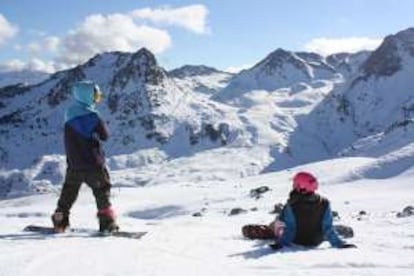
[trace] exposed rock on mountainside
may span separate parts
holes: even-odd
[[[226,86],[233,76],[233,74],[221,71],[214,68],[201,65],[185,65],[185,66],[172,70],[167,74],[171,77],[177,80],[176,82],[179,87],[183,90],[187,90],[195,92],[199,92],[204,94],[211,95],[216,93],[223,89]]]
[[[181,137],[178,147],[184,150],[205,141],[202,147],[216,147],[226,143],[231,126],[225,122],[224,116],[213,109],[197,103],[197,110],[189,106],[192,100],[167,74],[165,70],[159,66],[153,54],[144,48],[132,54],[114,52],[97,55],[84,64],[71,69],[53,74],[48,80],[33,86],[17,86],[7,87],[0,90],[0,101],[1,161],[1,167],[27,166],[40,155],[62,153],[62,123],[64,110],[72,102],[71,89],[72,84],[79,80],[90,79],[96,82],[104,93],[105,98],[99,109],[103,117],[109,124],[112,135],[107,150],[109,154],[134,152],[138,149],[167,145],[172,137]],[[17,157],[27,148],[27,158]]]
[[[352,54],[343,53],[324,57],[314,53],[294,52],[278,49],[267,56],[251,68],[234,75],[204,66],[186,66],[167,72],[160,66],[152,53],[146,49],[131,53],[114,52],[101,54],[74,68],[54,74],[44,82],[30,86],[18,85],[0,88],[0,167],[6,169],[36,167],[45,155],[63,154],[62,135],[62,120],[64,111],[71,103],[70,86],[80,79],[92,79],[104,90],[105,100],[98,108],[109,125],[112,135],[106,146],[108,156],[112,158],[115,168],[129,167],[128,161],[116,163],[117,159],[130,160],[141,151],[156,149],[159,159],[195,156],[201,152],[208,154],[208,149],[223,147],[223,154],[246,150],[251,160],[249,169],[237,174],[241,176],[277,170],[342,155],[358,155],[377,156],[405,148],[412,140],[414,116],[413,78],[414,70],[414,29],[408,29],[386,38],[377,51]],[[255,157],[250,157],[250,150],[255,151]],[[373,142],[381,143],[381,147]]]
[[[168,74],[172,77],[176,78],[180,78],[182,79],[188,77],[200,76],[204,76],[213,74],[218,73],[225,73],[214,68],[203,65],[186,65],[179,68],[171,70]]]

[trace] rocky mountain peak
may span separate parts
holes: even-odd
[[[410,28],[397,33],[398,34],[387,36],[382,43],[379,48],[372,53],[372,54],[362,66],[363,71],[367,77],[372,75],[378,77],[385,76],[390,76],[401,70],[403,58],[402,54],[407,53],[409,56],[414,57],[414,28]]]
[[[132,55],[129,65],[133,64],[134,65],[144,66],[151,67],[157,66],[157,62],[155,57],[153,53],[146,48],[144,47],[140,49]]]
[[[133,54],[131,56],[124,66],[120,68],[113,78],[111,86],[123,89],[127,83],[131,81],[137,83],[144,83],[152,85],[159,85],[166,76],[166,72],[162,68],[158,66],[155,56],[146,48],[142,48]]]
[[[307,67],[306,60],[303,59],[295,53],[290,51],[287,51],[281,48],[278,48],[253,67],[253,70],[259,70],[263,72],[268,75],[273,75],[284,68],[284,66],[289,65],[296,69],[300,71],[305,75],[310,78],[311,77],[309,71]]]
[[[104,64],[108,62],[108,61],[117,60],[124,60],[130,56],[132,55],[129,53],[117,51],[110,51],[112,52],[107,52],[98,54],[93,57],[86,62],[83,66],[86,67],[105,66]]]
[[[399,42],[403,46],[404,50],[405,50],[409,51],[412,56],[414,56],[414,28],[408,28],[408,29],[398,32],[394,37],[395,40]]]
[[[273,67],[273,68],[282,66],[284,62],[290,62],[295,61],[295,59],[292,52],[284,50],[285,49],[279,48],[278,48],[267,56],[265,59],[261,61],[258,65],[264,65],[267,67]]]
[[[268,56],[269,57],[275,58],[276,57],[283,57],[288,56],[293,52],[284,49],[282,48],[277,48],[277,49],[270,53]]]
[[[183,66],[172,70],[168,73],[171,77],[180,78],[190,77],[197,76],[203,76],[210,75],[216,73],[225,73],[212,67],[210,67],[203,65],[185,65]]]

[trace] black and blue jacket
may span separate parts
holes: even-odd
[[[64,141],[67,158],[68,169],[75,170],[94,170],[102,168],[105,163],[105,155],[102,148],[101,141],[108,140],[108,133],[107,128],[104,122],[100,117],[98,112],[95,108],[94,101],[94,83],[87,81],[75,83],[73,90],[73,94],[75,101],[67,110],[65,114]]]
[[[279,243],[283,246],[288,246],[294,244],[306,246],[317,246],[325,240],[329,241],[333,247],[340,247],[345,243],[339,237],[333,227],[333,219],[329,201],[315,193],[309,194],[305,194],[294,191],[292,191],[288,201],[278,219],[284,222],[285,226],[282,236],[279,239]]]

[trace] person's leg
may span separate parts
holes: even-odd
[[[110,199],[110,192],[111,186],[109,174],[106,168],[102,168],[104,169],[88,172],[85,180],[88,186],[92,189],[96,202],[97,209],[100,210],[107,208],[111,206]]]
[[[62,232],[70,225],[69,220],[69,216],[70,210],[73,204],[76,200],[78,196],[80,187],[82,183],[82,173],[77,171],[67,170],[62,190],[57,204],[57,208],[55,212],[52,216],[52,221],[54,225],[56,231]]]
[[[101,170],[93,171],[88,174],[86,178],[86,182],[92,190],[95,197],[98,213],[97,215],[99,220],[101,232],[108,231],[110,232],[118,230],[115,220],[115,214],[111,206],[110,199],[110,192],[111,186],[109,174],[108,170],[105,167]]]
[[[259,239],[263,240],[270,239],[275,239],[275,235],[273,230],[270,225],[252,224],[247,224],[249,225],[244,225],[242,228],[242,233],[244,237],[251,239]]]

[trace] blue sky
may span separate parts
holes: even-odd
[[[206,64],[220,69],[237,68],[254,64],[271,52],[280,47],[288,50],[301,51],[314,51],[324,54],[341,51],[353,51],[375,48],[386,35],[414,26],[414,1],[408,0],[291,0],[287,1],[275,0],[234,0],[188,1],[167,0],[163,1],[109,0],[77,0],[67,1],[45,0],[0,0],[0,66],[3,70],[28,68],[52,71],[81,63],[99,52],[115,50],[128,51],[135,51],[144,45],[155,53],[161,66],[170,69],[186,64]]]

